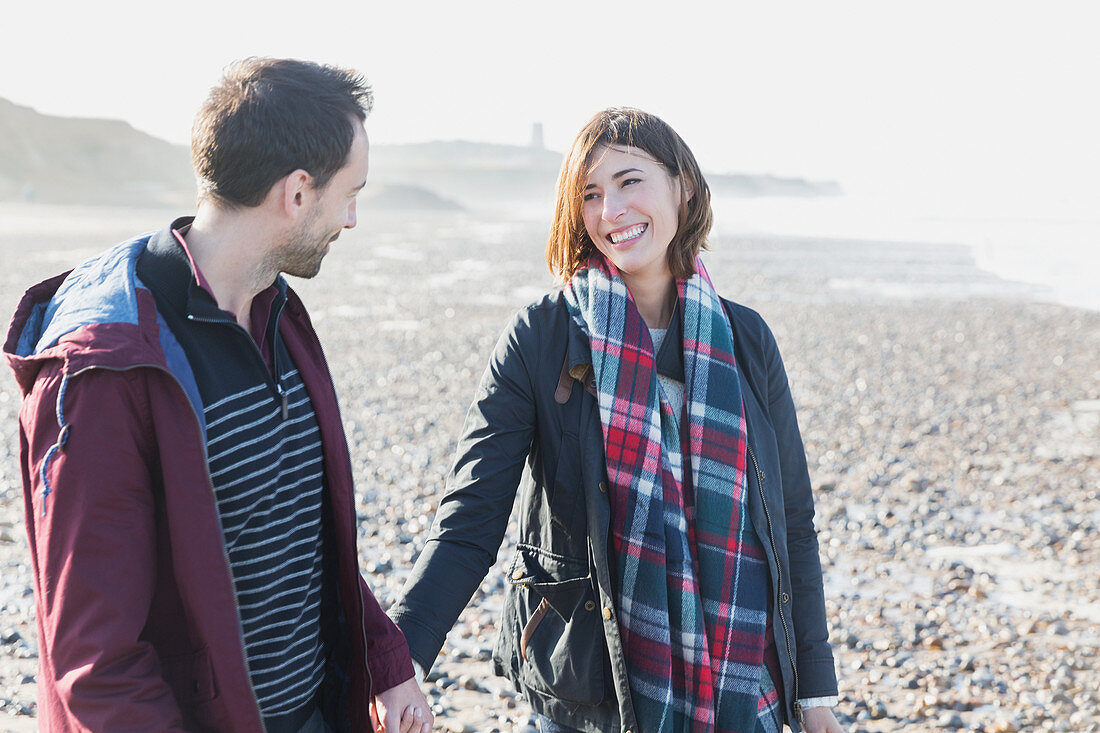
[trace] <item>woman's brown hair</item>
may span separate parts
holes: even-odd
[[[561,282],[568,281],[576,271],[585,266],[589,257],[598,251],[585,229],[582,213],[584,180],[599,147],[628,146],[643,151],[662,165],[671,177],[680,177],[681,197],[677,231],[668,247],[668,262],[671,273],[678,279],[687,278],[695,273],[695,257],[704,248],[713,220],[709,188],[690,149],[673,129],[657,116],[632,108],[608,108],[594,115],[578,133],[562,165],[557,185],[555,212],[546,252],[548,267]]]

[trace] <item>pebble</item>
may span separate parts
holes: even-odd
[[[1020,730],[1015,722],[1007,720],[1000,720],[988,725],[983,729],[984,733],[1015,733]]]
[[[477,733],[477,729],[471,725],[465,723],[460,720],[453,719],[445,722],[444,725],[444,729],[449,733]]]
[[[965,724],[961,716],[958,713],[950,712],[949,713],[945,713],[939,717],[936,724],[939,729],[957,729],[965,727]]]

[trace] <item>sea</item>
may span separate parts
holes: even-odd
[[[968,247],[976,265],[1003,280],[1005,295],[1019,296],[1022,291],[1030,297],[1100,312],[1100,208],[1081,202],[1057,201],[1008,205],[1002,202],[981,204],[963,200],[953,201],[864,194],[805,198],[779,197],[739,198],[715,198],[715,232],[720,236],[766,236],[878,241],[885,248],[897,243],[953,245]],[[886,283],[865,280],[859,285],[882,292]],[[894,283],[888,284],[899,297],[907,295]],[[836,282],[837,287],[853,287],[850,282]]]
[[[1100,312],[1100,208],[1080,203],[1053,201],[1040,206],[1034,202],[1009,207],[1002,203],[982,205],[968,200],[951,201],[866,194],[815,197],[715,197],[715,237],[763,236],[784,238],[829,239],[875,243],[876,259],[854,277],[830,279],[830,288],[867,291],[868,295],[918,299],[929,296],[929,287],[939,296],[945,287],[962,289],[949,294],[958,297],[1000,297],[1054,302]],[[166,210],[101,207],[35,205],[0,202],[0,243],[29,236],[63,240],[66,246],[46,247],[23,255],[70,264],[103,248],[103,243],[121,240],[141,231],[159,228],[179,212]],[[936,283],[933,272],[916,278],[899,276],[917,245],[964,247],[973,264],[997,277],[968,282],[955,276]],[[473,229],[465,233],[476,240],[501,212],[488,209],[454,219]],[[548,223],[549,203],[511,209],[509,218]],[[929,251],[924,267],[934,266],[937,254]]]

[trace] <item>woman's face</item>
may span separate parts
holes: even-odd
[[[624,275],[636,278],[672,277],[667,262],[667,249],[678,228],[678,214],[681,196],[679,179],[668,174],[663,166],[641,149],[624,146],[595,148],[592,165],[582,186],[582,214],[587,233],[596,246]]]

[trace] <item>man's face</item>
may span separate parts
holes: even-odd
[[[306,278],[314,277],[319,271],[322,260],[343,229],[356,227],[356,202],[358,194],[365,185],[368,169],[368,140],[362,124],[354,120],[355,135],[345,164],[330,180],[324,190],[311,192],[314,197],[298,223],[288,234],[283,243],[277,247],[275,253],[277,270],[286,274]]]

